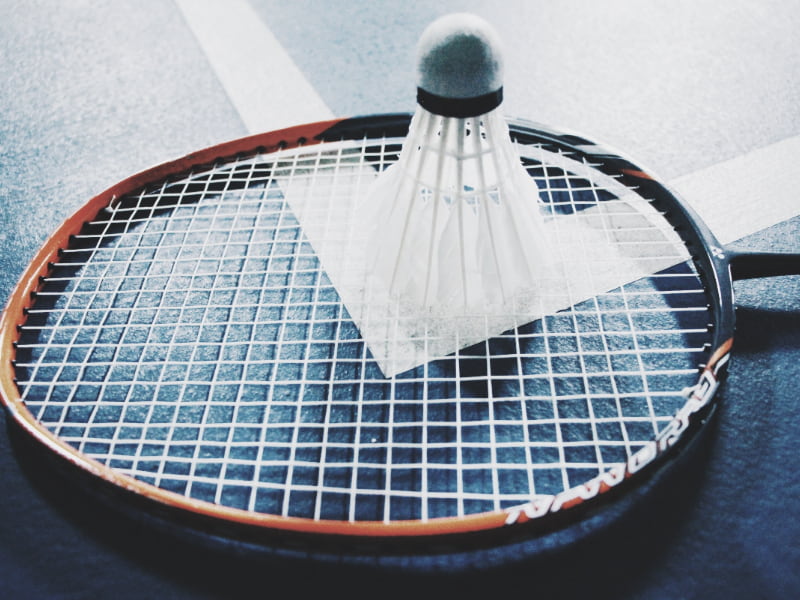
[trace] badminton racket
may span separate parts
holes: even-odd
[[[717,401],[716,391],[729,360],[734,330],[732,279],[800,272],[799,255],[750,254],[723,247],[684,202],[636,163],[588,140],[523,121],[509,121],[511,137],[532,180],[558,243],[553,250],[573,258],[586,277],[615,268],[593,244],[611,245],[638,267],[609,288],[570,297],[566,308],[535,318],[520,309],[508,331],[387,378],[378,367],[287,198],[287,190],[302,188],[332,215],[396,160],[409,126],[409,115],[385,115],[313,124],[250,137],[210,148],[128,178],[90,200],[52,234],[25,272],[3,314],[0,332],[2,401],[16,426],[63,467],[149,512],[170,515],[193,528],[253,538],[310,535],[320,539],[433,539],[460,533],[536,531],[553,523],[580,519],[584,509],[646,480],[702,428]],[[354,233],[347,220],[332,218],[327,237],[345,240]]]

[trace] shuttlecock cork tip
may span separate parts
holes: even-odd
[[[457,13],[444,16],[431,23],[422,34],[417,47],[417,69],[418,103],[432,112],[446,116],[467,117],[487,113],[502,102],[503,62],[500,37],[487,21],[474,15],[463,13]]]

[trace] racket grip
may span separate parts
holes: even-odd
[[[732,278],[736,280],[787,275],[800,275],[800,253],[753,252],[745,251],[739,251],[729,248],[727,250]]]

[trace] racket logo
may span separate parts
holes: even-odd
[[[715,394],[719,381],[714,371],[706,368],[701,374],[697,384],[684,390],[683,394],[687,397],[687,402],[655,439],[645,445],[629,457],[627,463],[611,468],[583,484],[566,490],[553,496],[537,498],[525,504],[513,507],[507,510],[506,525],[520,523],[569,508],[594,498],[614,487],[647,466],[673,446],[690,426],[694,414],[709,403]],[[727,353],[717,363],[718,368],[727,361]]]
[[[629,469],[624,464],[614,467],[581,485],[571,488],[553,496],[537,498],[525,504],[513,507],[507,510],[506,525],[523,522],[578,505],[597,496],[621,483],[629,474]]]
[[[684,390],[684,395],[686,395],[689,401],[687,404],[686,409],[693,412],[710,402],[719,384],[719,380],[713,371],[707,369],[702,372],[697,384]]]

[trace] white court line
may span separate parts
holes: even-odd
[[[259,133],[332,118],[333,114],[306,79],[282,46],[248,3],[244,0],[174,0],[207,56],[212,67],[250,133]]]
[[[332,118],[331,112],[268,28],[245,0],[175,0],[207,56],[211,65],[249,131],[253,133]],[[794,157],[800,156],[800,136],[796,136],[670,181],[670,186],[692,205],[722,243],[727,243],[800,214],[800,200],[793,189]]]
[[[671,182],[671,187],[694,208],[722,244],[726,244],[796,216],[800,214],[800,200],[795,183],[797,175],[796,160],[800,153],[800,136],[795,136],[678,178]]]

